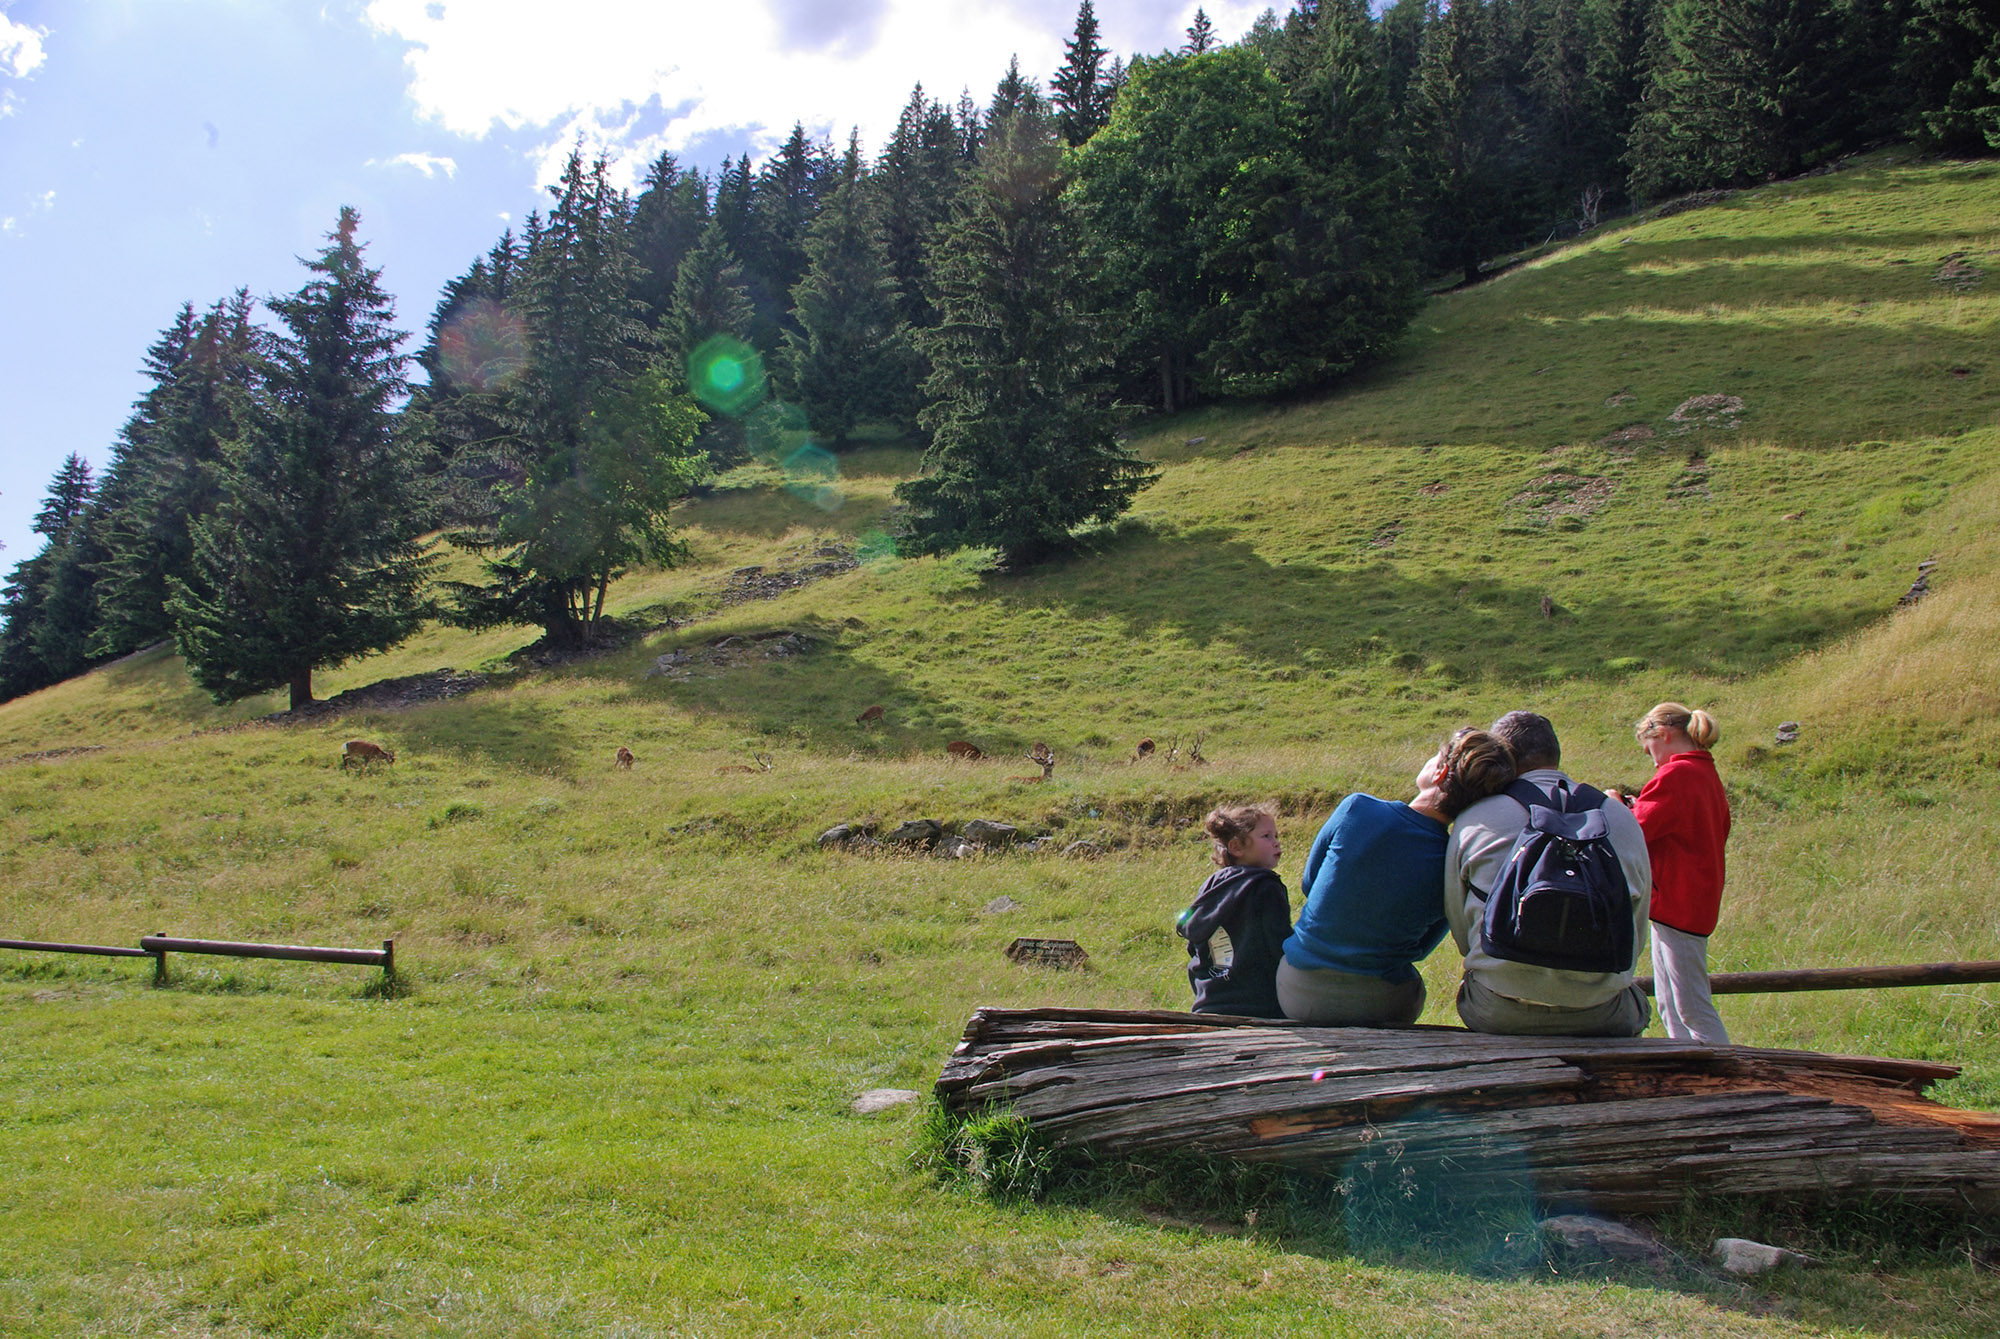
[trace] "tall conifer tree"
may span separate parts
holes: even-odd
[[[283,685],[294,711],[312,701],[312,673],[394,645],[413,631],[426,609],[421,593],[429,562],[416,538],[424,528],[424,510],[413,491],[417,453],[397,433],[393,409],[406,387],[392,300],[380,289],[379,271],[364,265],[355,210],[343,208],[325,249],[306,265],[313,277],[293,296],[268,300],[285,329],[274,344],[266,385],[249,403],[243,435],[231,445],[221,473],[221,500],[213,516],[196,525],[193,578],[171,582],[176,641],[194,676],[218,701],[231,701]]]
[[[827,204],[807,237],[808,269],[793,294],[798,330],[785,333],[786,376],[813,430],[843,444],[859,421],[868,417],[905,418],[913,409],[915,371],[905,333],[897,322],[893,291],[869,194],[860,182],[841,187]]]
[[[1026,564],[1070,546],[1077,526],[1114,519],[1151,475],[1115,438],[1117,415],[1103,377],[1108,355],[1093,314],[1080,308],[1083,258],[1063,196],[1060,136],[1044,116],[1029,111],[995,121],[960,209],[933,247],[941,324],[921,337],[932,364],[922,421],[932,435],[922,477],[897,488],[912,510],[908,546],[918,552],[942,552],[966,546],[992,546],[1012,565]]]
[[[1085,143],[1107,118],[1110,95],[1105,86],[1105,62],[1107,54],[1101,43],[1092,0],[1082,0],[1077,11],[1073,35],[1065,44],[1065,62],[1051,80],[1051,93],[1061,135],[1071,147]]]

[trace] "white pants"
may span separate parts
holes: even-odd
[[[1654,992],[1658,1015],[1671,1039],[1694,1040],[1711,1045],[1729,1045],[1728,1033],[1712,1002],[1707,964],[1708,939],[1653,921],[1651,951],[1654,970]]]

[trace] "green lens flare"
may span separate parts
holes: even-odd
[[[747,413],[762,401],[768,387],[762,358],[754,348],[728,335],[715,335],[700,344],[689,354],[688,365],[689,386],[694,397],[708,409],[735,417]]]

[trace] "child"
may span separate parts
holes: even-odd
[[[1194,1012],[1273,1018],[1285,1017],[1276,995],[1275,977],[1284,941],[1291,931],[1289,893],[1275,870],[1282,853],[1274,816],[1263,807],[1229,806],[1210,811],[1203,828],[1214,843],[1213,861],[1220,867],[1201,887],[1192,906],[1182,913],[1175,928],[1190,946],[1189,978],[1195,995]]]
[[[1664,701],[1635,725],[1635,736],[1658,769],[1631,804],[1647,840],[1653,875],[1651,919],[1655,996],[1661,1020],[1671,1039],[1728,1045],[1728,1033],[1713,1004],[1707,967],[1708,940],[1717,923],[1725,875],[1725,847],[1731,824],[1730,808],[1710,751],[1720,732],[1709,713]]]

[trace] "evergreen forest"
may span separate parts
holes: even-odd
[[[607,589],[625,571],[680,560],[671,507],[721,471],[750,462],[797,469],[867,433],[898,435],[922,448],[922,474],[900,485],[894,543],[908,554],[983,548],[1018,569],[1069,549],[1087,527],[1116,519],[1153,475],[1124,443],[1132,418],[1214,403],[1326,393],[1394,349],[1426,293],[1480,281],[1517,256],[1661,202],[1805,174],[1892,139],[1949,157],[2000,152],[2000,13],[1989,0],[1455,0],[1303,0],[1225,44],[1199,11],[1180,50],[1123,56],[1108,51],[1086,0],[1046,81],[1011,65],[987,98],[943,99],[918,83],[884,145],[814,140],[801,123],[761,165],[745,154],[709,174],[661,154],[634,195],[611,185],[607,162],[573,153],[547,204],[444,287],[414,353],[366,252],[360,217],[342,209],[298,291],[262,299],[276,325],[260,326],[247,290],[175,311],[142,363],[149,384],[99,470],[71,455],[34,520],[46,546],[13,567],[0,598],[0,701],[169,639],[219,703],[286,688],[294,709],[314,700],[313,674],[396,644],[432,617],[471,629],[534,626],[555,651],[602,641]]]

